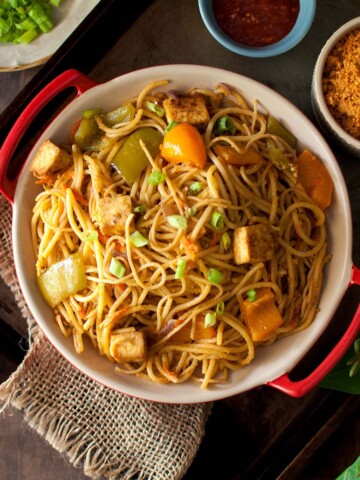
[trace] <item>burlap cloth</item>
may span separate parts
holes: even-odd
[[[15,274],[12,252],[11,230],[12,212],[10,204],[0,195],[0,274],[13,293],[29,328],[29,349],[22,363],[7,381],[0,386],[0,396],[4,410],[8,404],[14,406],[22,412],[26,422],[56,449],[67,456],[74,466],[81,466],[85,474],[91,478],[134,479],[174,480],[182,477],[190,465],[197,451],[203,436],[206,420],[212,405],[165,405],[132,398],[101,386],[72,367],[50,344],[37,326],[24,300]]]

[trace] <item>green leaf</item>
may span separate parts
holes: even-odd
[[[352,465],[347,468],[343,473],[336,478],[336,480],[358,480],[360,477],[360,456],[359,456]]]
[[[354,346],[352,345],[348,350],[343,357],[327,376],[319,383],[319,386],[322,387],[347,393],[356,394],[360,394],[360,376],[359,372],[350,377],[350,369],[349,362],[354,356]]]

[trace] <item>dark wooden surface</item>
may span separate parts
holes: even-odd
[[[334,30],[349,19],[360,15],[359,0],[319,0],[315,20],[309,33],[297,47],[281,56],[263,60],[241,57],[227,51],[213,40],[201,22],[196,0],[162,0],[133,2],[132,6],[116,0],[102,0],[95,13],[86,20],[46,65],[29,70],[0,74],[0,144],[19,113],[36,92],[57,74],[68,68],[78,68],[100,83],[126,72],[157,64],[182,63],[205,64],[238,72],[265,83],[289,99],[314,122],[310,99],[310,86],[313,67],[321,47]],[[260,479],[334,479],[360,455],[360,397],[318,387],[301,399],[291,398],[269,387],[262,386],[240,395],[215,403],[206,428],[206,433],[196,458],[185,476],[185,480],[203,479],[245,480]],[[29,428],[15,409],[8,409],[0,418],[0,480],[44,479],[65,479],[78,480],[87,478]],[[0,281],[0,381],[4,381],[21,361],[26,349],[26,328],[9,288]],[[297,369],[295,373],[300,376],[310,369],[332,346],[342,331],[338,324],[347,324],[359,301],[359,288],[353,288],[346,296],[326,333]],[[359,161],[345,154],[332,145],[347,183],[353,212],[354,240],[353,260],[360,266],[359,233],[360,184]]]

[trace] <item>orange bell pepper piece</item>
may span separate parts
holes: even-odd
[[[216,337],[216,330],[212,327],[205,327],[205,317],[202,315],[196,316],[194,334],[193,339],[191,336],[192,322],[188,322],[182,329],[177,332],[171,337],[171,341],[178,343],[188,343],[193,340],[197,340],[210,339]],[[182,322],[181,318],[175,322],[174,327],[178,326]]]
[[[261,156],[253,147],[249,147],[242,155],[229,145],[222,145],[218,143],[212,146],[215,153],[222,158],[225,163],[228,164],[238,166],[253,164],[264,164],[265,160]]]
[[[275,304],[274,295],[271,290],[272,289],[266,287],[256,290],[256,298],[253,302],[247,299],[240,305],[240,308],[243,318],[245,324],[249,330],[252,341],[266,341],[276,329],[284,322]]]
[[[179,123],[165,134],[161,148],[161,156],[167,161],[174,164],[183,163],[198,168],[203,169],[207,161],[207,155],[205,143],[199,131],[192,125],[188,123]]]
[[[304,188],[306,192],[321,209],[325,209],[331,204],[333,188],[333,182],[329,173],[323,164],[313,153],[308,150],[304,150],[297,158],[296,162],[298,173],[298,180]]]

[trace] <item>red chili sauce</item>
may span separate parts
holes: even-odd
[[[299,13],[299,0],[213,0],[214,15],[220,27],[230,38],[239,43],[254,47],[270,45],[279,41],[283,38],[291,31],[294,26]]]

